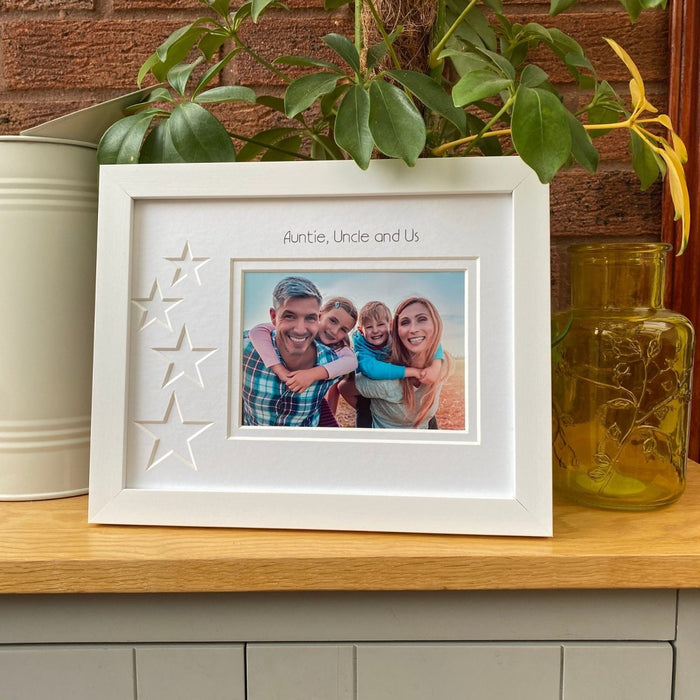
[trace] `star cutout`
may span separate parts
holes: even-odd
[[[195,471],[197,471],[197,467],[191,444],[193,440],[210,427],[214,423],[202,421],[185,421],[175,394],[174,392],[171,397],[163,419],[152,421],[134,421],[136,425],[154,439],[154,444],[146,468],[146,472],[162,463],[168,458],[173,456]]]
[[[148,297],[132,299],[132,303],[142,311],[139,328],[140,331],[153,323],[158,323],[171,331],[173,330],[170,322],[169,313],[172,309],[184,300],[181,298],[165,298],[161,291],[157,280],[155,280]]]
[[[199,257],[193,257],[189,243],[187,241],[179,258],[164,258],[169,262],[174,265],[176,269],[171,283],[171,287],[176,285],[187,279],[194,280],[200,287],[202,283],[199,274],[199,268],[206,264],[211,258]]]
[[[200,372],[199,365],[210,356],[216,352],[217,348],[197,348],[193,347],[189,332],[184,324],[175,347],[169,348],[153,348],[153,350],[170,363],[161,386],[165,387],[184,376],[202,388],[204,388],[203,380]]]

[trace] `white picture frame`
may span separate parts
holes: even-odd
[[[102,166],[100,180],[89,521],[95,523],[550,536],[552,532],[551,444],[549,206],[548,189],[518,157],[422,159],[413,169],[395,160],[376,160],[364,172],[350,161]],[[400,289],[399,279],[420,291],[428,278],[462,284],[446,303],[463,360],[464,378],[455,379],[465,411],[457,428],[435,430],[252,426],[242,424],[240,366],[243,328],[258,281],[292,274],[345,283],[348,297],[371,289]]]

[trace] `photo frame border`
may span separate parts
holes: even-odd
[[[92,428],[90,468],[89,522],[97,523],[160,525],[259,527],[534,536],[552,536],[550,342],[549,190],[518,157],[423,159],[413,168],[394,160],[373,161],[364,173],[352,161],[101,166],[100,179]],[[272,197],[412,196],[446,193],[470,195],[506,194],[510,197],[513,241],[513,314],[505,321],[512,324],[514,365],[512,394],[503,410],[513,410],[514,424],[513,495],[508,498],[408,496],[377,494],[245,492],[214,490],[143,489],[126,487],[127,390],[129,375],[129,301],[135,203],[144,200],[193,200]]]

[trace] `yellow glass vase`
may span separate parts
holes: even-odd
[[[688,319],[663,307],[665,260],[671,246],[660,243],[611,243],[573,246],[571,250],[572,308],[554,316],[553,373],[553,429],[554,485],[557,492],[581,504],[606,508],[636,510],[656,508],[678,500],[685,487],[694,332]]]

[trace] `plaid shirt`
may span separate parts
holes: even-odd
[[[315,426],[319,424],[321,402],[330,387],[336,382],[337,378],[312,383],[304,392],[295,393],[288,389],[284,383],[280,381],[273,371],[266,367],[249,339],[247,330],[244,334],[243,361],[243,425],[282,426]],[[317,364],[325,364],[337,358],[335,352],[321,343],[314,341],[317,353]],[[272,337],[273,345],[278,352],[275,339],[276,335],[273,331]]]

